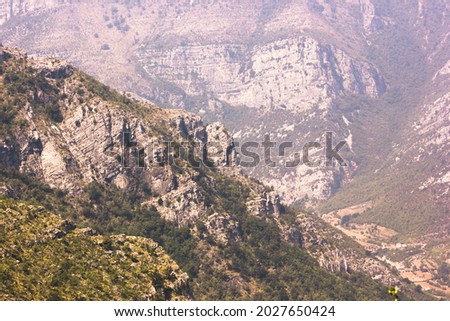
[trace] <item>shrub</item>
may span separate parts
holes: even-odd
[[[62,122],[63,120],[63,116],[61,112],[60,108],[58,104],[53,104],[51,105],[45,109],[45,112],[49,119],[55,122]]]

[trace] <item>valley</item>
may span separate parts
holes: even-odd
[[[321,216],[324,220],[357,242],[369,252],[380,260],[387,263],[395,268],[403,279],[406,279],[415,284],[425,291],[429,291],[439,298],[447,299],[450,292],[450,287],[445,281],[440,270],[444,266],[450,262],[446,240],[440,244],[433,244],[433,248],[425,243],[415,243],[414,239],[407,241],[399,241],[396,237],[399,232],[376,224],[360,223],[356,221],[349,223],[351,219],[359,217],[365,210],[370,209],[373,205],[372,201],[360,204],[328,213]],[[436,261],[441,261],[441,266],[436,265]],[[429,255],[434,251],[434,255]]]

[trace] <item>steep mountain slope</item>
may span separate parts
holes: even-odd
[[[141,237],[119,236],[100,236],[90,229],[78,229],[70,221],[64,220],[59,216],[48,212],[42,207],[14,201],[0,200],[0,210],[2,230],[1,236],[2,278],[0,293],[2,300],[149,300],[187,299],[180,294],[187,285],[187,274],[181,271],[174,261],[153,241]]]
[[[440,266],[450,263],[448,236],[449,225],[448,160],[448,113],[449,1],[319,0],[297,1],[110,1],[5,1],[0,10],[3,23],[0,27],[0,38],[4,43],[23,47],[36,56],[53,56],[65,58],[120,90],[134,92],[162,106],[183,108],[201,115],[207,121],[221,120],[233,134],[242,161],[247,160],[239,149],[245,141],[262,142],[267,133],[277,145],[272,151],[273,166],[265,165],[263,148],[259,147],[260,163],[243,171],[277,190],[283,202],[315,211],[376,255],[394,263],[397,268],[409,271],[417,257],[434,263],[419,264],[416,269],[432,271],[425,278],[403,274],[427,288],[435,288],[421,280],[443,283],[437,272]],[[348,166],[325,166],[325,131],[333,131],[333,147],[340,141],[347,141],[340,153]],[[107,168],[113,164],[104,163],[93,170],[84,165],[82,174],[75,170],[68,182],[55,182],[66,189],[76,178],[86,182],[112,175]],[[321,148],[310,148],[310,161],[322,160],[321,166],[314,167],[301,163],[293,167],[285,166],[309,142],[320,142]],[[165,209],[155,200],[151,203],[173,220],[183,219],[184,206],[193,206],[204,213],[206,209],[198,205],[168,202],[177,214]],[[170,175],[151,187],[171,190]],[[125,174],[110,177],[123,187],[129,186]],[[182,192],[170,191],[171,195],[194,195],[190,184]],[[294,146],[281,153],[278,147],[284,142],[292,142]],[[99,130],[93,124],[87,125],[76,116],[84,130]],[[74,142],[89,149],[79,136]],[[175,119],[176,115],[169,112],[163,117]],[[406,244],[406,250],[396,250],[399,244]],[[368,234],[375,245],[366,243]],[[202,196],[195,199],[199,204],[204,200]],[[139,134],[139,142],[148,138]],[[111,138],[100,143],[106,146]]]
[[[288,149],[283,157],[273,157],[277,167],[269,167],[261,162],[254,168],[246,169],[250,174],[277,188],[286,202],[323,200],[331,196],[357,173],[367,176],[381,166],[374,155],[390,154],[392,145],[404,142],[399,130],[407,124],[406,120],[427,93],[428,81],[447,61],[448,31],[446,21],[448,7],[445,1],[402,1],[393,3],[384,1],[314,1],[297,2],[197,1],[187,3],[158,1],[105,1],[93,3],[81,1],[74,3],[43,1],[26,1],[13,5],[9,20],[0,28],[0,33],[5,42],[23,47],[40,56],[57,56],[68,59],[116,88],[131,91],[167,107],[180,107],[200,113],[208,120],[222,120],[240,141],[262,141],[265,134],[270,134],[273,140],[293,142],[294,150]],[[313,168],[304,164],[287,169],[286,161],[293,158],[293,151],[301,151],[305,143],[318,140],[324,145],[324,131],[334,131],[335,140],[348,142],[341,152],[348,166],[321,166]],[[315,148],[315,159],[324,159],[324,149]]]
[[[392,3],[381,7],[380,13],[396,23],[386,27],[384,32],[375,36],[373,42],[386,45],[373,52],[374,61],[388,80],[389,88],[384,100],[378,101],[381,112],[395,121],[379,123],[386,128],[384,138],[378,134],[380,143],[385,144],[384,148],[369,142],[367,150],[359,150],[358,154],[366,158],[364,167],[355,175],[350,183],[343,186],[338,193],[322,206],[321,212],[328,213],[328,221],[337,220],[336,209],[355,215],[346,234],[356,234],[355,230],[366,234],[368,224],[374,224],[378,227],[389,227],[393,230],[389,237],[372,237],[375,244],[368,246],[375,252],[392,260],[401,273],[425,288],[433,288],[448,294],[450,290],[444,278],[439,277],[439,269],[450,262],[450,241],[448,232],[450,228],[448,182],[449,118],[448,92],[449,84],[448,64],[450,45],[448,39],[448,4],[419,2],[417,8],[406,3]],[[370,128],[374,118],[371,116],[361,123]],[[351,206],[359,209],[352,211]],[[368,241],[362,236],[362,242]]]
[[[286,209],[278,202],[275,193],[242,175],[237,167],[215,167],[213,162],[222,163],[227,156],[223,153],[214,153],[207,148],[210,159],[204,161],[210,166],[192,167],[196,141],[213,142],[214,137],[218,137],[217,145],[229,147],[230,137],[220,124],[203,126],[199,118],[178,110],[165,110],[119,94],[65,63],[57,60],[35,60],[14,49],[1,49],[1,161],[8,169],[1,169],[2,197],[16,199],[3,201],[5,218],[2,227],[9,233],[28,228],[34,224],[55,227],[42,232],[42,238],[50,232],[47,246],[31,243],[22,249],[17,278],[21,278],[25,262],[32,261],[29,251],[35,246],[37,251],[43,251],[51,262],[55,260],[51,252],[66,253],[68,262],[55,261],[55,275],[60,265],[71,261],[70,253],[96,253],[106,261],[130,250],[138,252],[126,258],[136,263],[149,259],[137,249],[153,242],[141,238],[110,236],[114,246],[124,244],[125,248],[105,253],[94,245],[99,240],[105,240],[109,237],[85,235],[89,229],[58,232],[62,219],[46,211],[60,213],[65,218],[75,222],[82,228],[92,227],[104,234],[122,234],[143,236],[156,240],[190,277],[189,297],[202,299],[387,299],[386,286],[399,281],[397,274],[380,261],[367,256],[362,248],[314,215]],[[82,261],[72,267],[77,277],[64,277],[53,285],[59,298],[81,298],[79,294],[90,281],[82,273],[90,263]],[[162,141],[173,141],[173,149],[167,150],[162,146],[163,161],[147,151],[146,140],[157,152]],[[403,298],[426,298],[406,282],[401,282]],[[9,241],[2,242],[4,255],[16,255]],[[22,218],[14,227],[7,223],[9,212]],[[10,285],[2,296],[19,298]],[[5,279],[10,280],[12,266],[6,265],[3,270]],[[138,293],[121,296],[119,292],[114,292],[122,299],[139,297],[139,289]],[[86,298],[110,298],[101,291]],[[23,205],[23,200],[40,204],[48,210],[39,209],[38,205]],[[183,146],[193,153],[185,153],[175,146]],[[53,229],[62,239],[51,239]],[[112,275],[128,272],[105,270]],[[34,237],[20,232],[17,237]],[[164,265],[155,264],[155,269],[164,269]],[[81,282],[71,286],[73,278]],[[50,292],[41,297],[49,299]],[[140,269],[134,273],[147,273]],[[101,289],[109,288],[106,282]]]
[[[375,98],[386,90],[383,75],[362,55],[364,38],[359,32],[358,27],[369,32],[384,23],[373,14],[375,10],[370,2],[359,3],[325,4],[314,1],[304,2],[248,2],[230,1],[178,3],[130,1],[101,1],[94,3],[81,1],[69,5],[62,2],[55,9],[32,11],[33,7],[54,6],[50,2],[44,5],[31,2],[16,11],[16,15],[2,27],[2,37],[7,43],[26,48],[32,53],[62,57],[71,61],[117,88],[128,90],[166,106],[175,106],[202,113],[209,120],[223,120],[231,130],[242,133],[240,139],[260,141],[265,133],[293,142],[298,151],[306,143],[320,138],[326,130],[335,131],[339,139],[351,139],[352,134],[343,123],[337,124],[335,119],[343,119],[333,112],[333,99],[350,93]],[[288,203],[305,197],[321,199],[328,197],[355,166],[346,172],[338,168],[320,168],[310,172],[307,166],[301,165],[294,169],[258,167],[249,171],[271,185],[276,186]],[[25,8],[39,15],[36,19],[25,13]],[[22,17],[33,25],[31,30],[22,23]],[[344,22],[350,26],[341,30]],[[68,34],[64,30],[75,30]],[[347,47],[340,46],[345,41]]]

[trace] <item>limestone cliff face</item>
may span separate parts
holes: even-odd
[[[16,16],[39,14],[41,27],[56,38],[67,38],[60,31],[70,29],[64,18],[69,9],[81,32],[75,37],[60,42],[59,48],[53,48],[49,37],[31,35],[37,32],[5,23],[4,32],[6,41],[28,46],[22,39],[35,39],[29,49],[39,55],[55,54],[71,60],[115,87],[136,92],[161,105],[187,109],[205,116],[208,121],[221,121],[241,112],[242,106],[253,109],[253,117],[243,117],[237,122],[233,119],[226,121],[226,126],[232,130],[240,131],[243,137],[259,141],[267,131],[278,137],[287,137],[284,128],[296,125],[292,121],[303,123],[305,118],[310,119],[310,124],[303,124],[304,131],[295,126],[289,137],[305,137],[310,126],[330,127],[340,133],[342,139],[352,136],[346,126],[339,128],[324,120],[324,115],[332,111],[336,97],[354,94],[372,98],[380,96],[386,89],[384,78],[377,68],[364,58],[359,45],[345,47],[334,22],[341,21],[356,28],[345,28],[346,40],[359,38],[381,29],[387,23],[373,3],[365,1],[315,1],[268,3],[258,0],[251,5],[237,1],[195,1],[187,3],[167,3],[163,1],[103,1],[99,3],[78,2],[67,5],[50,1],[14,1],[6,3],[0,12],[6,12],[13,7]],[[308,167],[291,172],[291,176],[285,175],[284,171],[261,168],[248,171],[270,185],[274,184],[289,202],[307,197],[321,199],[329,197],[342,182],[343,174],[327,170],[316,171],[312,178]],[[84,44],[83,50],[74,50],[73,45],[81,39]],[[99,30],[88,29],[92,21],[96,22]],[[106,43],[112,50],[99,50]],[[320,33],[333,35],[321,40]],[[58,10],[46,10],[58,4]],[[308,178],[300,178],[306,171]],[[283,184],[276,183],[282,178]]]
[[[234,139],[230,134],[220,122],[216,122],[206,126],[207,142],[206,147],[206,151],[207,155],[216,165],[223,166],[232,166],[239,165],[239,155],[235,147]]]
[[[19,131],[15,127],[13,137],[2,136],[0,146],[0,159],[3,165],[17,168],[21,171],[40,178],[53,187],[66,190],[75,195],[79,194],[85,185],[91,182],[97,182],[103,184],[113,184],[123,189],[133,190],[140,184],[146,184],[152,195],[160,195],[148,203],[156,206],[164,218],[182,225],[206,219],[210,215],[204,201],[205,191],[193,180],[194,170],[188,166],[178,167],[179,163],[170,163],[168,159],[181,151],[176,148],[176,144],[210,144],[214,147],[223,147],[225,151],[213,155],[218,165],[223,165],[227,159],[227,151],[232,141],[231,137],[222,125],[204,126],[200,117],[180,110],[163,110],[123,96],[114,98],[115,93],[106,91],[107,98],[98,95],[93,87],[106,89],[64,62],[53,60],[36,60],[27,58],[25,54],[15,49],[6,48],[1,51],[5,68],[27,68],[30,78],[37,77],[43,87],[25,90],[27,95],[35,95],[34,101],[46,101],[50,104],[51,95],[58,97],[61,115],[56,122],[42,116],[41,109],[49,106],[38,107],[29,101],[19,109],[18,113],[26,124],[24,130]],[[238,227],[211,218],[212,226],[220,226],[221,230],[234,229]],[[201,148],[193,151],[200,161],[205,151]],[[51,88],[50,95],[45,88]]]
[[[382,77],[376,68],[367,63],[353,59],[345,52],[333,46],[321,44],[313,38],[307,37],[296,38],[280,40],[251,48],[241,45],[221,45],[181,46],[170,50],[164,49],[160,50],[150,48],[141,50],[138,57],[148,74],[178,84],[188,95],[197,95],[207,93],[214,93],[216,98],[232,105],[243,105],[253,108],[271,109],[276,107],[299,112],[310,109],[343,93],[364,94],[375,98],[387,89]]]
[[[380,3],[368,0],[325,1],[321,0],[268,2],[264,1],[191,1],[187,2],[106,0],[92,2],[86,1],[25,0],[19,1],[0,1],[0,37],[5,43],[23,47],[38,56],[57,56],[67,59],[111,85],[122,90],[132,91],[163,106],[182,108],[199,113],[209,121],[223,121],[230,131],[240,133],[242,137],[260,141],[265,133],[295,141],[299,136],[314,141],[326,130],[333,130],[340,138],[348,141],[350,159],[354,166],[345,170],[314,170],[314,175],[310,175],[310,168],[301,168],[288,174],[269,168],[248,171],[269,185],[277,184],[286,199],[292,202],[305,198],[326,199],[350,178],[358,164],[351,146],[353,138],[366,135],[356,124],[361,117],[357,113],[344,115],[341,102],[355,95],[361,100],[373,99],[374,103],[362,109],[376,109],[382,102],[383,93],[392,89],[380,62],[398,56],[398,52],[388,53],[396,44],[384,43],[392,34],[389,28],[403,33],[410,38],[405,43],[416,43],[429,55],[427,59],[433,64],[441,65],[448,51],[448,6],[445,0],[434,1],[426,0],[404,3]],[[395,69],[405,61],[401,59],[384,69]]]
[[[16,16],[23,15],[29,13],[33,13],[40,10],[45,9],[49,9],[68,2],[64,0],[20,0],[22,1],[14,0],[2,0],[0,3],[0,25]]]
[[[387,85],[378,69],[366,61],[356,59],[335,46],[322,44],[311,37],[303,36],[270,42],[249,47],[239,44],[186,45],[165,48],[142,47],[136,54],[147,75],[177,85],[184,95],[204,97],[201,103],[192,105],[195,111],[205,115],[209,119],[225,119],[226,125],[237,133],[235,139],[241,143],[245,141],[261,142],[266,133],[277,143],[292,142],[300,151],[305,143],[321,139],[323,147],[325,131],[335,131],[336,139],[348,141],[345,151],[350,159],[346,168],[312,168],[303,164],[288,169],[284,165],[287,159],[279,159],[275,167],[267,168],[262,160],[255,166],[246,170],[250,174],[275,187],[289,203],[306,197],[311,199],[322,200],[330,197],[343,182],[350,177],[357,164],[353,162],[351,122],[346,119],[340,123],[334,122],[337,107],[335,100],[350,95],[376,99],[386,91]],[[152,91],[152,99],[188,107],[189,103],[185,98],[167,94],[163,86],[160,91]],[[241,111],[237,106],[245,106],[248,110],[243,117],[226,116]],[[323,159],[325,153],[317,151],[318,157]]]
[[[57,60],[37,60],[29,58],[18,50],[3,48],[0,52],[3,82],[0,88],[1,92],[10,92],[18,102],[26,98],[19,106],[10,103],[17,111],[16,120],[20,120],[21,125],[3,128],[0,138],[0,161],[5,165],[37,177],[54,187],[66,190],[74,196],[79,195],[88,183],[113,184],[124,190],[146,189],[150,195],[143,201],[144,205],[153,206],[162,217],[179,227],[190,226],[201,237],[212,236],[219,245],[244,242],[241,224],[235,213],[227,212],[216,198],[216,193],[236,193],[236,189],[227,192],[225,177],[241,185],[247,196],[237,215],[255,215],[258,219],[279,225],[281,235],[285,240],[309,251],[322,266],[333,272],[369,271],[378,262],[369,260],[359,251],[344,251],[346,244],[329,245],[343,235],[329,237],[333,230],[318,218],[303,214],[296,216],[292,224],[283,223],[285,213],[283,196],[276,190],[270,192],[261,184],[242,175],[234,139],[222,124],[216,122],[205,126],[199,117],[181,110],[164,110],[114,92],[67,64]],[[182,151],[176,149],[177,144],[191,147],[196,157],[207,156],[216,166],[216,170],[208,174],[194,169],[174,156]],[[11,196],[15,193],[6,186],[1,186],[0,193]],[[15,90],[24,84],[19,82],[20,77],[33,86]],[[197,144],[206,144],[206,150],[194,151]],[[389,270],[383,268],[380,273],[388,280]],[[173,143],[172,148],[163,143],[168,141]],[[13,73],[21,76],[14,82]]]
[[[161,1],[105,1],[96,3],[78,2],[67,6],[61,1],[32,1],[12,2],[16,16],[38,14],[48,35],[32,36],[35,32],[6,23],[4,28],[5,39],[26,47],[38,55],[56,54],[73,62],[118,88],[135,92],[161,105],[186,109],[202,115],[209,121],[223,121],[230,130],[241,133],[243,138],[260,141],[266,132],[281,139],[288,138],[301,147],[306,141],[299,141],[299,137],[315,140],[320,134],[313,127],[335,130],[344,139],[353,137],[347,125],[337,126],[325,118],[326,114],[333,113],[336,99],[347,95],[358,95],[369,98],[377,98],[387,89],[383,76],[377,67],[366,60],[362,54],[357,39],[383,28],[387,23],[372,1],[316,1],[268,3],[258,0],[251,5],[237,1],[200,1],[168,3]],[[276,186],[286,201],[291,202],[307,197],[317,199],[327,199],[347,177],[340,171],[319,169],[311,173],[310,168],[299,168],[288,176],[284,170],[259,167],[248,171],[268,184]],[[60,34],[67,27],[66,22],[77,30],[75,37]],[[242,113],[242,108],[250,108],[251,117],[233,117]],[[51,37],[63,39],[58,48],[53,48]],[[334,29],[338,20],[349,26],[341,30]],[[83,50],[74,50],[74,45],[81,40],[84,45]],[[59,4],[58,10],[45,10]],[[9,1],[1,12],[8,12]],[[96,20],[96,31],[89,27]],[[111,50],[100,50],[107,43]],[[302,122],[302,128],[296,126]]]

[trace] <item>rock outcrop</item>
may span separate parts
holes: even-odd
[[[13,127],[14,137],[0,137],[0,161],[4,166],[16,168],[25,173],[40,178],[52,187],[65,190],[74,195],[80,194],[88,183],[112,184],[124,190],[134,190],[144,183],[152,196],[147,203],[156,207],[162,217],[180,226],[208,220],[210,234],[216,234],[221,242],[227,243],[230,239],[239,240],[238,225],[223,212],[212,217],[205,202],[205,192],[194,179],[196,172],[190,163],[186,164],[180,157],[183,146],[194,146],[194,156],[199,162],[210,156],[219,166],[236,161],[230,149],[233,140],[221,123],[204,126],[200,117],[180,110],[165,110],[120,96],[78,72],[67,63],[54,60],[39,60],[28,58],[20,51],[4,49],[12,59],[7,62],[9,68],[28,69],[29,77],[38,79],[42,87],[36,91],[37,100],[50,101],[56,97],[61,116],[56,123],[42,116],[40,108],[28,103],[17,111],[28,125],[22,132]],[[97,94],[91,86],[105,90],[101,95]],[[223,147],[223,151],[213,154],[212,149]],[[139,114],[138,109],[145,110],[146,114]],[[209,153],[205,146],[212,146]],[[127,104],[136,109],[127,108]]]
[[[237,152],[233,138],[228,132],[225,128],[224,125],[218,122],[216,122],[206,126],[207,141],[206,142],[206,153],[207,157],[211,159],[216,165],[223,166],[232,166],[239,165],[239,153]]]
[[[343,237],[343,235],[335,230],[326,227],[325,222],[315,215],[299,212],[296,218],[295,224],[289,226],[281,225],[284,237],[289,242],[305,249],[314,257],[316,258],[320,265],[332,272],[352,273],[354,271],[361,272],[369,275],[374,279],[379,280],[387,285],[395,283],[399,281],[399,277],[395,276],[388,265],[373,257],[367,256],[362,247],[353,244]]]
[[[266,191],[262,193],[261,197],[258,201],[259,205],[256,209],[256,214],[261,216],[264,215],[272,215],[276,217],[279,217],[281,213],[282,207],[281,203],[281,199],[279,195],[273,192],[268,193]]]
[[[241,241],[241,234],[239,224],[236,220],[232,219],[228,214],[221,215],[217,213],[214,213],[206,218],[205,225],[208,231],[211,235],[215,235],[217,241],[227,246],[230,242],[237,242]]]
[[[33,66],[38,74],[44,77],[54,79],[64,79],[70,77],[74,72],[73,68],[68,63],[64,61],[52,60],[38,60]]]

